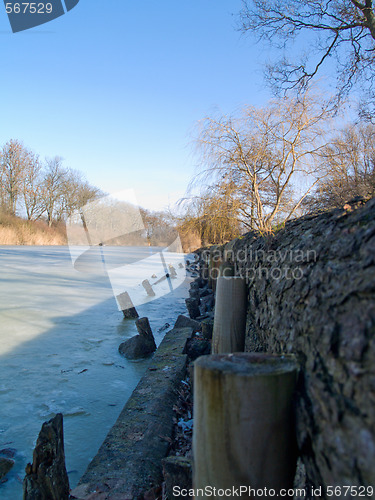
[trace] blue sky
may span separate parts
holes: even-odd
[[[0,55],[1,59],[0,106],[0,146],[11,138],[20,140],[43,157],[59,155],[65,159],[65,165],[82,171],[90,182],[107,192],[134,188],[139,204],[147,208],[160,209],[182,197],[195,170],[195,159],[192,155],[191,134],[196,122],[217,108],[228,113],[245,104],[262,105],[271,97],[263,87],[261,46],[236,31],[237,14],[241,7],[241,0],[136,0],[80,0],[78,6],[58,19],[37,28],[15,34],[11,32],[5,9],[0,4]]]

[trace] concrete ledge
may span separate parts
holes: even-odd
[[[143,498],[143,493],[162,483],[162,467],[161,460],[167,455],[169,444],[167,439],[172,433],[174,412],[173,407],[178,397],[176,390],[185,375],[186,370],[187,356],[182,354],[187,339],[192,336],[192,328],[179,328],[168,331],[156,352],[150,367],[137,386],[105,440],[80,481],[78,487],[72,491],[73,498],[83,499],[90,498],[119,500]]]

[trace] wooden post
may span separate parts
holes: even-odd
[[[250,486],[255,490],[263,488],[274,488],[279,495],[279,488],[292,488],[296,462],[296,451],[293,406],[293,400],[297,371],[297,365],[293,356],[282,356],[252,353],[236,353],[238,354],[201,356],[194,364],[194,424],[193,441],[194,463],[194,488],[203,488],[208,485],[218,488],[230,488],[244,486]],[[258,498],[265,495],[264,490],[262,495],[253,490],[240,498]]]
[[[240,277],[225,277],[223,276],[218,278],[217,283],[215,309],[213,334],[212,351],[213,354],[220,354],[244,351],[246,321],[246,307],[247,293],[245,280]]]
[[[173,265],[171,264],[170,263],[168,267],[170,276],[172,279],[177,277],[177,273]]]
[[[148,296],[155,296],[155,293],[149,281],[149,280],[146,279],[142,281],[142,285],[145,290],[146,291]]]
[[[124,317],[124,319],[135,319],[139,317],[139,316],[136,310],[128,293],[129,292],[124,292],[120,294],[116,296],[116,298],[120,308],[122,310]]]
[[[26,469],[26,475],[23,482],[23,500],[45,499],[58,500],[67,500],[70,498],[69,491],[69,481],[65,463],[63,428],[63,415],[59,413],[54,418],[43,424],[37,440],[33,455],[33,460],[32,464],[27,464]]]
[[[147,340],[152,346],[154,351],[157,348],[153,334],[150,325],[149,321],[147,317],[138,318],[135,322],[136,327],[140,336]]]

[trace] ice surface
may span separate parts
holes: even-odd
[[[130,362],[118,354],[118,344],[137,333],[133,320],[122,320],[122,314],[118,311],[111,284],[103,266],[97,262],[83,269],[73,269],[68,247],[0,247],[0,449],[11,447],[17,450],[15,466],[8,475],[8,481],[0,486],[0,498],[7,500],[22,499],[22,482],[25,464],[32,460],[32,450],[42,424],[57,412],[64,413],[65,450],[70,483],[74,486],[100,445],[147,366],[148,361]],[[184,298],[187,294],[186,284],[159,299],[147,302],[138,307],[139,315],[148,317],[158,344],[166,331],[157,334],[157,330],[167,322],[173,324],[178,315],[185,312]],[[104,256],[110,267],[139,259],[139,251],[118,247],[103,247]],[[151,276],[142,276],[142,280]]]

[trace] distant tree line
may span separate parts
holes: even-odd
[[[70,220],[69,224],[77,223],[87,229],[88,222],[94,237],[97,224],[102,232],[105,226],[108,230],[108,244],[129,244],[134,240],[133,244],[139,244],[142,239],[148,244],[153,245],[169,246],[177,237],[176,230],[177,219],[168,211],[156,212],[118,202],[109,198],[98,188],[90,184],[79,171],[66,167],[60,155],[42,160],[40,156],[17,140],[11,139],[0,148],[0,214],[16,216],[32,221],[45,221],[49,226]],[[144,229],[137,234],[131,235],[132,214],[139,209]],[[125,218],[129,226],[124,235],[119,235]]]
[[[41,160],[40,156],[17,140],[11,139],[0,150],[0,211],[6,214],[25,216],[29,221],[45,219],[50,227],[54,222],[65,221],[73,212],[101,195],[101,191],[88,183],[80,172],[67,167],[63,163],[63,159],[58,156]]]

